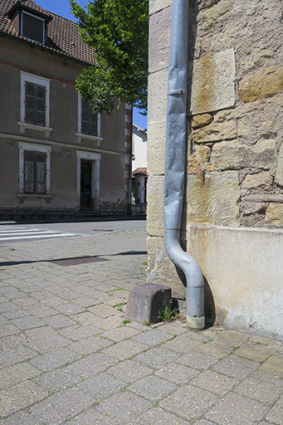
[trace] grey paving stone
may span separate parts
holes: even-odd
[[[152,329],[142,333],[132,338],[134,340],[141,343],[151,346],[157,345],[161,343],[169,340],[173,338],[173,336],[157,329]]]
[[[0,327],[0,338],[4,337],[2,336],[7,336],[15,334],[19,332],[20,332],[19,328],[12,324],[8,324]]]
[[[59,306],[56,306],[55,309],[68,316],[75,314],[81,313],[85,311],[85,309],[78,305],[74,303],[70,303]]]
[[[75,322],[68,317],[62,314],[58,314],[58,315],[46,317],[44,319],[45,323],[52,327],[56,329],[64,328],[66,327],[75,325]]]
[[[51,307],[53,307],[63,305],[70,302],[68,301],[70,300],[65,300],[62,298],[58,297],[54,297],[54,293],[53,295],[53,298],[50,298],[43,301],[43,303]]]
[[[78,296],[80,297],[76,298],[76,303],[80,306],[85,308],[97,305],[98,304],[100,304],[100,301],[93,297],[86,297]]]
[[[98,328],[91,325],[83,326],[78,326],[76,323],[76,326],[68,327],[64,329],[60,330],[60,334],[72,340],[77,341],[87,338],[91,336],[94,336],[101,333],[101,329]]]
[[[214,341],[219,343],[228,344],[232,347],[237,347],[239,346],[247,340],[250,339],[251,335],[249,334],[239,332],[235,331],[230,331],[222,330],[214,339]]]
[[[25,344],[29,347],[43,354],[54,350],[59,348],[64,347],[70,344],[70,341],[57,333],[55,330],[52,335],[41,338],[35,338],[30,340]],[[45,328],[40,328],[43,329]]]
[[[245,397],[248,397],[259,401],[263,403],[272,404],[283,394],[283,381],[280,377],[267,374],[259,371],[255,371],[255,372],[243,381],[235,389],[235,391]]]
[[[6,368],[0,369],[0,385],[1,389],[4,389],[19,383],[33,378],[41,374],[41,371],[40,371],[28,363],[24,362]]]
[[[221,425],[234,425],[236,420],[237,425],[253,425],[257,422],[263,419],[269,408],[265,405],[251,399],[245,398],[238,394],[231,393],[227,395],[224,399],[218,401],[209,411],[205,416],[206,418],[211,420]]]
[[[89,394],[95,398],[95,400],[100,401],[124,388],[128,384],[112,376],[107,373],[102,373],[85,380],[78,385],[78,387]]]
[[[167,424],[176,425],[190,425],[190,422],[187,421],[169,412],[163,410],[159,408],[155,408],[146,412],[140,416],[140,417],[135,420],[131,422],[131,425],[163,425]]]
[[[12,302],[8,302],[6,303],[1,303],[0,306],[0,313],[9,312],[16,310],[17,310],[18,307]]]
[[[170,382],[160,378],[156,376],[147,376],[132,384],[128,389],[133,392],[153,402],[159,401],[163,398],[172,393],[172,392],[177,390],[177,386]]]
[[[10,415],[4,419],[0,421],[0,425],[40,425],[39,422],[38,418],[33,418],[28,412],[24,411],[19,411],[15,413]]]
[[[98,410],[105,415],[107,415],[110,420],[110,423],[115,425],[122,424],[127,424],[132,422],[136,418],[151,407],[151,403],[136,395],[129,392],[122,392],[109,397],[106,401],[105,401],[100,404]]]
[[[195,351],[189,351],[188,353],[178,359],[178,363],[180,363],[198,370],[204,370],[208,368],[214,364],[218,361],[218,358],[205,354],[199,353]]]
[[[112,419],[103,412],[100,411],[96,409],[90,409],[86,410],[77,416],[76,416],[72,419],[64,423],[64,425],[113,425],[114,423]]]
[[[32,297],[28,296],[26,296],[26,297],[14,300],[14,303],[18,305],[19,307],[24,308],[31,306],[40,306],[40,302]]]
[[[92,406],[93,402],[93,398],[85,393],[76,388],[72,389],[68,389],[55,394],[36,404],[31,407],[30,410],[34,418],[39,418],[44,424],[53,425],[58,425],[67,420],[73,417],[84,410]]]
[[[9,320],[2,315],[1,317],[0,315],[0,327],[5,325],[9,325],[10,324]]]
[[[13,320],[14,325],[16,325],[19,329],[24,330],[42,327],[46,325],[44,321],[40,320],[40,319],[33,316],[30,316],[26,317],[20,318]]]
[[[32,309],[29,310],[30,314],[39,318],[43,318],[48,316],[52,316],[57,314],[57,311],[47,306],[43,305],[40,306],[40,307]]]
[[[157,369],[159,369],[163,366],[179,358],[181,356],[176,353],[165,348],[158,346],[160,347],[155,347],[151,349],[144,353],[142,353],[136,356],[133,360],[140,362],[146,365],[147,366]]]
[[[55,369],[49,372],[43,374],[39,377],[33,379],[36,383],[48,391],[53,393],[59,391],[63,390],[76,384],[81,381],[80,377],[76,376],[72,374],[64,367],[60,369]]]
[[[182,335],[178,336],[170,341],[165,343],[165,347],[178,353],[186,353],[191,350],[197,347],[201,344],[201,341],[199,340],[188,337],[185,333]]]
[[[119,360],[124,360],[129,358],[143,351],[148,348],[148,346],[131,340],[125,340],[106,348],[102,352]]]
[[[45,372],[52,371],[50,370],[56,369],[61,366],[66,365],[78,359],[82,356],[74,352],[64,348],[59,348],[59,349],[49,352],[45,354],[39,355],[30,360],[30,363],[39,369]]]
[[[283,411],[283,397],[281,397],[273,407],[267,415],[266,418],[269,421],[276,424],[277,425],[282,425]]]
[[[215,404],[218,399],[215,395],[209,392],[191,385],[183,387],[160,402],[160,406],[188,420],[196,419],[200,419],[204,414],[211,406]]]
[[[0,391],[0,416],[7,416],[17,411],[27,407],[31,405],[36,402],[41,400],[48,396],[48,393],[36,384],[30,381],[26,381],[17,385],[6,390]]]
[[[104,338],[97,336],[93,336],[76,342],[71,343],[68,347],[69,348],[73,351],[74,351],[83,355],[88,355],[96,352],[97,351],[107,347],[113,344],[113,341],[108,340]]]
[[[8,367],[9,366],[28,360],[38,355],[38,353],[28,348],[20,346],[16,346],[16,347],[9,349],[3,350],[0,354],[0,368]]]
[[[155,375],[168,380],[169,381],[174,383],[177,385],[183,385],[188,383],[200,373],[196,370],[180,364],[174,362],[169,364],[168,364],[163,367],[155,372]]]
[[[185,324],[182,324],[178,321],[175,322],[163,323],[162,327],[162,331],[170,334],[175,336],[180,335],[186,332],[187,328],[186,328]]]
[[[213,356],[215,356],[219,358],[223,358],[232,352],[231,346],[229,345],[222,344],[212,341],[208,341],[198,346],[196,351]]]
[[[88,311],[83,313],[72,315],[71,318],[82,325],[88,325],[90,324],[94,326],[97,321],[97,316],[92,313]]]
[[[28,338],[22,333],[19,333],[0,338],[0,346],[2,350],[14,348],[19,346],[23,346],[27,344]]]
[[[105,304],[100,304],[89,308],[88,310],[94,314],[101,318],[106,318],[117,314],[117,310],[110,306]],[[105,296],[104,293],[103,296]]]
[[[131,383],[137,381],[146,376],[152,373],[152,369],[131,360],[126,360],[122,362],[121,362],[114,366],[108,369],[108,373],[128,383]]]
[[[135,329],[130,327],[123,326],[105,332],[101,335],[104,337],[112,340],[116,342],[122,341],[122,340],[130,338],[138,334],[140,332],[139,331]],[[135,337],[131,339],[135,340]],[[137,342],[141,342],[143,341],[139,341]]]
[[[239,384],[239,380],[235,378],[229,377],[225,375],[220,374],[211,370],[207,370],[200,374],[194,379],[190,383],[199,387],[212,392],[220,396],[223,396],[229,392],[234,387]]]
[[[113,358],[101,353],[95,353],[73,363],[66,368],[67,372],[72,374],[76,376],[79,376],[83,378],[89,378],[90,376],[104,371],[111,366],[113,366],[117,361]]]
[[[282,379],[283,377],[283,357],[271,356],[260,368],[259,370],[265,372],[280,376]]]
[[[227,375],[241,380],[247,377],[251,373],[259,367],[259,363],[254,362],[249,360],[232,355],[231,355],[220,361],[215,365],[214,365],[213,369],[219,372]]]

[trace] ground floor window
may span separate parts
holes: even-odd
[[[19,142],[19,149],[20,153],[19,162],[19,193],[43,195],[50,193],[50,159],[51,147],[49,146],[33,144],[29,143]]]

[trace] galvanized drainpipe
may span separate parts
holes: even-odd
[[[186,295],[187,305],[187,326],[196,329],[201,329],[205,326],[204,307],[204,281],[202,273],[197,261],[182,249],[180,243],[180,233],[184,194],[184,184],[186,173],[186,147],[187,139],[186,135],[187,119],[187,72],[188,50],[188,22],[189,0],[173,0],[172,11],[171,37],[168,82],[167,118],[166,139],[165,178],[164,197],[164,241],[167,254],[174,264],[184,272],[186,279],[187,291]]]

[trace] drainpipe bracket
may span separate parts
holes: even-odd
[[[201,330],[205,327],[205,316],[201,317],[193,317],[186,315],[186,323],[187,327],[188,327],[192,329]]]

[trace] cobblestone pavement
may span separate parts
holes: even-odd
[[[147,257],[145,251],[146,233],[142,230],[103,234],[84,238],[49,240],[0,246],[0,386],[0,424],[11,425],[110,425],[123,424],[142,425],[157,424],[184,425],[210,425],[217,424],[254,425],[283,424],[283,343],[278,341],[215,327],[198,333],[187,330],[181,321],[151,326],[134,322],[124,323],[125,306],[130,291],[136,285],[144,282]],[[96,256],[101,261],[78,264],[83,256]],[[50,260],[72,258],[71,265],[65,262],[58,264]]]

